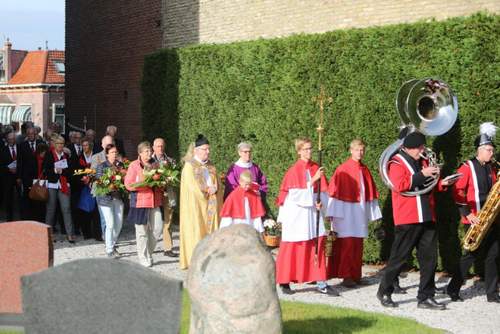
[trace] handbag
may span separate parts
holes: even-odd
[[[44,202],[48,202],[49,193],[47,188],[45,184],[42,179],[37,179],[33,184],[29,192],[28,197],[32,200]]]
[[[86,212],[93,212],[96,206],[96,199],[92,196],[90,187],[88,186],[84,186],[80,194],[80,196],[77,207],[82,210]]]

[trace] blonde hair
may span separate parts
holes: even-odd
[[[252,181],[252,176],[250,171],[248,170],[246,170],[242,172],[239,177],[239,182],[247,182],[251,183]]]
[[[65,141],[64,137],[62,137],[62,136],[55,133],[50,137],[51,142],[55,144],[57,142],[62,142],[64,145]]]
[[[144,141],[140,143],[139,143],[137,148],[138,152],[138,154],[139,154],[144,151],[144,150],[149,148],[151,151],[151,145],[149,141]]]
[[[353,148],[361,146],[366,147],[366,146],[365,142],[361,139],[360,138],[356,138],[352,140],[349,147],[351,149],[355,149]]]
[[[194,156],[194,152],[195,144],[194,142],[191,142],[188,147],[186,153],[182,159],[184,162],[188,162],[192,160]]]
[[[301,150],[304,145],[308,143],[312,144],[312,143],[311,139],[304,137],[300,138],[295,139],[295,149],[297,153]]]

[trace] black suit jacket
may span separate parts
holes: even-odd
[[[29,142],[25,140],[19,147],[17,158],[17,177],[21,179],[24,187],[26,189],[31,187],[34,179],[38,178],[38,166],[35,154],[32,150]],[[39,140],[35,140],[35,149],[38,144],[43,142]]]
[[[49,150],[46,154],[42,165],[43,167],[43,173],[44,175],[50,183],[57,183],[59,180],[61,175],[60,174],[56,174],[54,170],[54,159],[52,155],[52,152]],[[68,161],[68,168],[63,169],[62,174],[62,175],[66,176],[68,182],[70,182],[73,171],[70,164],[70,161]]]
[[[124,146],[123,140],[119,138],[114,138],[114,141],[117,149],[119,153],[122,157],[126,157]]]
[[[17,173],[11,173],[8,168],[8,165],[13,162],[10,150],[8,146],[2,146],[0,149],[0,173],[2,181],[2,187],[10,187],[16,183]],[[20,152],[19,145],[16,145],[16,158],[18,158]]]

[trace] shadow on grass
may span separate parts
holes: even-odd
[[[312,333],[316,334],[327,333],[341,333],[346,334],[359,332],[370,327],[374,326],[377,321],[375,320],[352,316],[340,317],[335,319],[322,317],[308,319],[306,320],[286,320],[283,324],[284,333],[291,334],[305,334]]]

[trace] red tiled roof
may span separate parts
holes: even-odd
[[[55,83],[64,84],[64,75],[59,74],[54,63],[58,61],[64,63],[64,51],[45,51],[32,51],[28,52],[21,65],[13,77],[9,80],[8,84],[24,84],[47,83]]]

